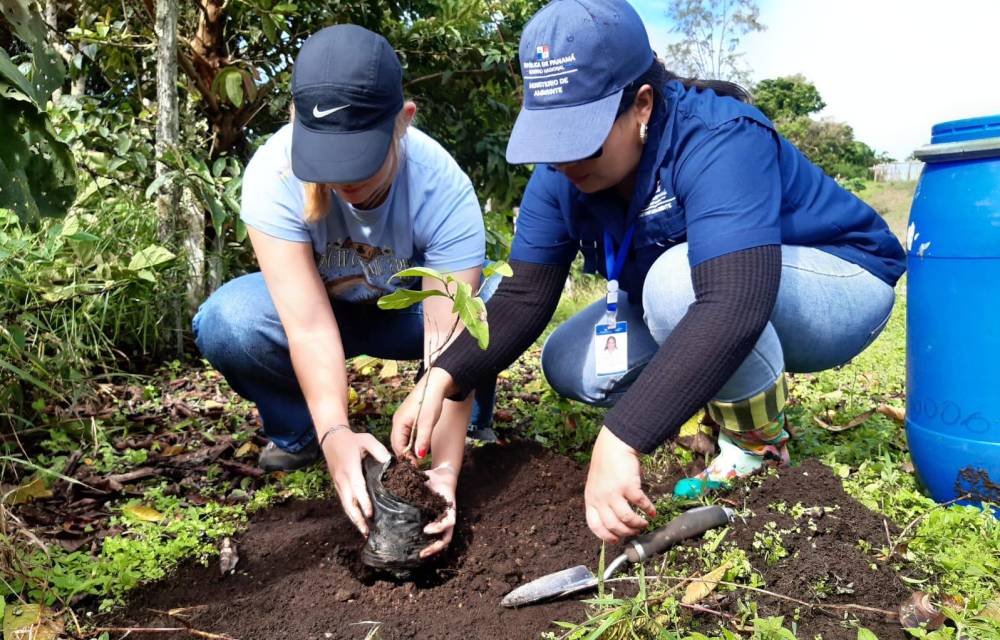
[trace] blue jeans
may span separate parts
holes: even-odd
[[[204,357],[219,371],[238,394],[256,403],[268,438],[278,446],[292,452],[300,450],[316,438],[312,420],[292,366],[287,338],[261,273],[257,272],[239,277],[223,285],[202,304],[192,322],[196,343]],[[379,310],[375,304],[352,304],[332,300],[331,304],[339,329],[346,357],[351,358],[362,354],[391,360],[421,360],[423,356],[423,316],[422,305],[391,311]],[[477,386],[471,422],[473,429],[491,425],[495,392],[495,379]],[[487,279],[481,295],[486,299],[496,290],[500,277]]]
[[[870,345],[887,324],[895,299],[893,288],[861,267],[815,248],[782,245],[782,269],[779,293],[771,318],[751,353],[713,399],[722,402],[739,402],[769,389],[783,372],[816,372],[844,364]],[[641,307],[621,295],[618,318],[628,320],[628,370],[622,375],[602,377],[595,375],[593,328],[606,311],[603,297],[565,322],[546,340],[542,355],[542,367],[548,381],[559,394],[596,406],[612,406],[628,389],[695,300],[686,243],[671,248],[658,258],[645,278]]]

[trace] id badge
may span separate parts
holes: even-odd
[[[595,363],[597,376],[606,376],[626,373],[628,364],[627,322],[622,321],[613,323],[597,324],[594,331]]]

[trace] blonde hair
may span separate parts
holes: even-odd
[[[332,192],[330,184],[303,182],[305,199],[303,217],[306,224],[313,224],[322,220],[329,214],[332,197]],[[372,199],[379,199],[389,191],[397,173],[403,152],[402,139],[408,128],[405,111],[401,110],[396,118],[393,136],[387,157],[391,163],[388,178],[372,195]],[[294,103],[291,108],[291,120],[295,118]]]

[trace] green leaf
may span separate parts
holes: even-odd
[[[477,339],[480,348],[484,350],[488,348],[489,336],[485,305],[482,299],[472,295],[471,286],[465,282],[458,282],[458,288],[454,297],[453,312],[457,314],[468,332]]]
[[[618,609],[604,620],[600,626],[599,626],[586,636],[586,640],[599,640],[609,628],[615,624],[625,615],[626,611],[623,609]]]
[[[61,85],[65,75],[65,66],[61,57],[51,45],[48,31],[41,14],[35,7],[35,3],[30,0],[3,0],[0,6],[8,28],[31,49],[31,82],[34,88],[33,95],[40,109],[44,109],[44,105],[53,91]]]
[[[173,260],[177,256],[165,248],[157,245],[150,245],[145,248],[133,256],[127,268],[128,270],[137,272],[146,269],[152,268]]]
[[[30,103],[11,99],[0,94],[0,131],[6,132],[0,145],[0,206],[15,211],[24,224],[37,224],[42,216],[54,217],[64,215],[76,194],[76,165],[68,146],[56,136],[47,115]]]
[[[95,235],[85,232],[81,231],[68,236],[67,235],[67,239],[80,242],[97,242],[101,240],[101,238]]]
[[[272,10],[277,13],[293,13],[297,11],[297,5],[290,3],[282,3],[274,6]]]
[[[226,168],[227,164],[227,158],[223,157],[219,157],[213,164],[212,169],[212,176],[216,178],[220,177]]]
[[[414,290],[399,288],[392,293],[382,297],[377,302],[379,309],[388,310],[407,308],[422,301],[431,296],[446,296],[444,292],[435,289],[423,290]]]
[[[483,270],[483,277],[488,278],[495,274],[498,274],[504,277],[513,277],[513,270],[507,262],[503,261],[496,261],[486,265]]]
[[[212,90],[238,108],[242,107],[244,100],[243,79],[243,75],[240,69],[233,67],[226,67],[218,73],[212,84]]]
[[[172,177],[173,172],[166,172],[155,178],[151,183],[150,183],[145,192],[145,198],[150,199],[155,194],[157,194],[166,181]]]
[[[36,96],[34,88],[28,79],[23,75],[15,64],[10,59],[6,52],[0,47],[0,78],[10,83],[27,97],[37,104],[39,101]]]
[[[261,18],[261,25],[267,40],[273,44],[277,43],[277,29],[275,24],[271,17],[267,15],[263,15]]]
[[[80,226],[79,218],[75,215],[70,215],[64,221],[60,235],[63,237],[69,237],[79,232]]]
[[[857,635],[857,640],[878,640],[877,636],[869,630],[865,628],[859,628]]]
[[[437,271],[436,270],[424,267],[412,267],[394,274],[393,278],[401,279],[411,277],[426,277],[436,279],[443,283],[446,282],[446,276]]]

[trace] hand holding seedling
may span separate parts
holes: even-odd
[[[401,309],[420,303],[428,304],[430,299],[437,300],[444,298],[451,302],[450,309],[454,319],[438,341],[428,345],[425,363],[428,369],[427,374],[414,388],[394,416],[391,443],[396,456],[412,459],[422,458],[429,452],[432,444],[432,433],[441,416],[445,398],[455,393],[453,380],[448,372],[433,366],[438,357],[460,333],[460,324],[476,341],[484,351],[489,345],[489,332],[485,304],[480,296],[486,279],[513,276],[512,268],[502,260],[487,265],[482,271],[483,282],[475,290],[470,283],[426,267],[414,267],[395,274],[393,278],[423,277],[426,286],[421,290],[399,289],[377,301],[379,308],[384,310]]]
[[[444,370],[432,367],[407,397],[393,416],[393,425],[391,437],[391,444],[394,452],[398,457],[407,458],[414,462],[419,458],[424,458],[431,448],[433,431],[441,416],[445,400],[452,383],[451,376]]]
[[[370,455],[380,462],[385,462],[391,456],[384,446],[371,434],[363,433],[353,433],[347,426],[338,425],[322,440],[322,448],[328,469],[345,513],[363,536],[367,537],[368,533],[367,519],[372,517],[372,507],[367,491],[361,464],[362,460],[366,455]]]
[[[635,505],[651,518],[656,516],[654,505],[641,489],[641,481],[639,453],[622,441],[605,426],[601,429],[594,446],[585,491],[586,520],[593,533],[606,542],[616,544],[623,539],[635,536],[648,526],[648,521],[632,511]]]

